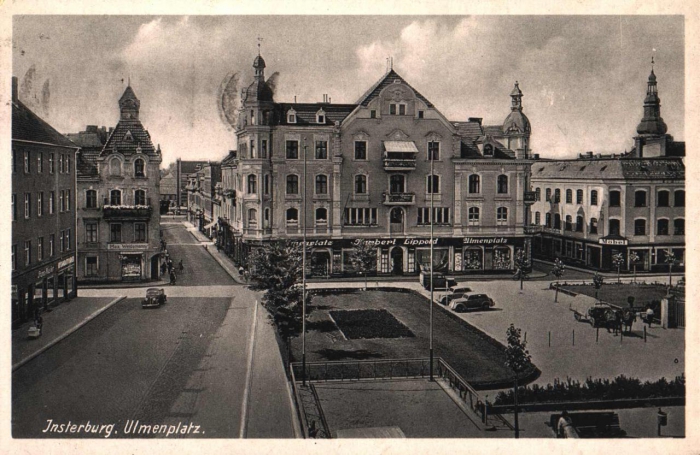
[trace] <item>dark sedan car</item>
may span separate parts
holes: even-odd
[[[160,288],[148,288],[146,295],[142,302],[142,308],[157,308],[166,303],[167,302],[167,298],[165,294],[164,289]]]
[[[462,312],[473,309],[480,309],[487,310],[496,305],[495,303],[491,298],[484,294],[471,294],[459,299],[453,300],[448,306],[456,312]]]
[[[465,297],[472,292],[471,288],[467,286],[453,286],[448,289],[448,291],[445,295],[441,296],[437,303],[444,305],[448,305],[454,300]]]

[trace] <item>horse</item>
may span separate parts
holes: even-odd
[[[630,309],[627,309],[622,312],[622,322],[624,326],[624,332],[631,333],[633,324],[636,320],[637,316],[636,316],[635,312]]]

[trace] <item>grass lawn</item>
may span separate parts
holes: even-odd
[[[374,290],[358,291],[347,293],[315,295],[311,304],[306,339],[306,359],[311,361],[425,358],[429,357],[429,307],[427,299],[417,294]],[[466,322],[454,319],[436,304],[433,309],[434,355],[444,359],[464,378],[475,386],[486,388],[497,382],[511,381],[512,374],[505,364],[505,350],[503,346]],[[348,339],[345,327],[335,317],[343,312],[347,315],[367,315],[362,323],[369,326],[375,325],[376,315],[385,313],[415,335],[396,338],[366,338]],[[292,343],[292,353],[295,360],[301,360],[301,338],[293,338]],[[362,313],[351,310],[375,310],[370,313]],[[343,332],[338,329],[339,324]]]
[[[342,310],[328,312],[347,339],[382,338],[389,338],[412,337],[415,336],[409,329],[394,318],[392,314],[385,310],[353,310],[349,311]]]
[[[606,302],[622,306],[627,308],[627,297],[631,296],[635,297],[634,307],[642,307],[653,300],[660,300],[667,294],[666,287],[662,285],[621,284],[614,284],[604,284],[599,291],[598,298]],[[577,293],[595,297],[595,287],[592,285],[561,286],[561,287]]]

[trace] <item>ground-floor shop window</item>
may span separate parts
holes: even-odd
[[[449,250],[445,248],[433,248],[433,261],[434,271],[439,271],[444,272],[448,270],[449,266]],[[416,249],[416,259],[419,265],[428,268],[430,265],[430,249]]]
[[[141,278],[141,255],[126,255],[122,255],[121,259],[122,263],[122,278]]]
[[[575,258],[578,260],[583,260],[583,246],[582,244],[577,242],[576,244],[575,242]]]
[[[511,265],[511,253],[509,248],[494,248],[494,259],[493,268],[499,270],[508,269],[512,268]]]
[[[479,270],[483,268],[483,251],[479,248],[471,248],[464,251],[464,260],[463,265],[465,270]]]
[[[96,276],[98,275],[98,258],[96,257],[86,257],[85,274],[87,277]]]

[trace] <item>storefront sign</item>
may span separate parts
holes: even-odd
[[[63,260],[61,260],[58,264],[58,268],[59,270],[71,265],[74,264],[75,260],[75,256],[71,256]]]
[[[54,273],[54,266],[49,266],[37,272],[37,279],[41,279]],[[60,267],[60,262],[59,265]]]
[[[612,245],[623,246],[628,244],[628,241],[625,239],[606,239],[603,238],[599,239],[599,244],[606,245]]]
[[[464,238],[464,245],[484,245],[501,244],[505,244],[509,243],[509,239],[505,237],[489,237],[481,238],[468,237]]]
[[[108,250],[116,250],[120,251],[127,250],[147,250],[150,246],[146,243],[134,243],[130,244],[124,243],[109,243],[108,246]]]

